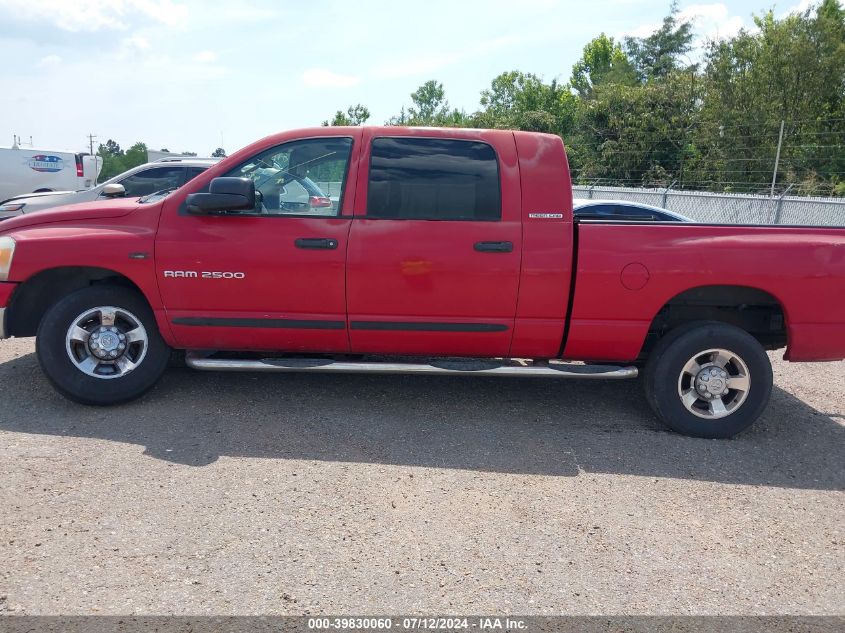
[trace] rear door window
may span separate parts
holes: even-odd
[[[486,143],[472,141],[425,138],[404,138],[385,137],[373,139],[368,188],[367,218],[462,221],[496,221],[501,219],[501,198],[498,163],[494,149]]]

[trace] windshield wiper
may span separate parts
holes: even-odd
[[[174,191],[180,187],[178,186],[173,186],[168,188],[160,190],[139,198],[138,203],[144,203],[148,202],[151,198],[168,194]]]

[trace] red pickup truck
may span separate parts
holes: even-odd
[[[240,151],[178,189],[139,198],[80,204],[0,222],[0,337],[37,335],[36,354],[49,380],[64,395],[83,404],[112,404],[140,396],[162,376],[175,350],[185,350],[187,365],[205,370],[415,373],[570,378],[633,378],[643,368],[646,397],[663,423],[682,433],[712,438],[732,436],[749,426],[765,408],[773,385],[767,349],[785,348],[788,361],[845,359],[845,229],[735,226],[625,221],[574,221],[567,157],[560,137],[527,132],[366,127],[305,129],[268,137]]]

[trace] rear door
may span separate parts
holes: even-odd
[[[473,138],[438,138],[433,131],[403,130],[396,137],[385,130],[365,129],[365,157],[361,164],[347,259],[347,295],[351,348],[353,352],[480,356],[508,356],[513,330],[519,282],[521,251],[520,187],[515,145],[512,133],[480,132]]]

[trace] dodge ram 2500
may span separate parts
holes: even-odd
[[[634,378],[642,369],[646,396],[658,417],[677,432],[706,437],[729,437],[748,427],[765,409],[773,385],[768,350],[785,347],[788,361],[845,359],[845,229],[572,219],[572,189],[563,142],[557,136],[513,131],[340,127],[292,131],[265,138],[229,157],[180,188],[144,197],[70,206],[0,222],[0,336],[35,336],[38,362],[57,391],[78,402],[103,405],[134,399],[152,387],[168,366],[173,350],[184,350],[187,365],[203,370],[415,373],[536,377],[555,378]]]

